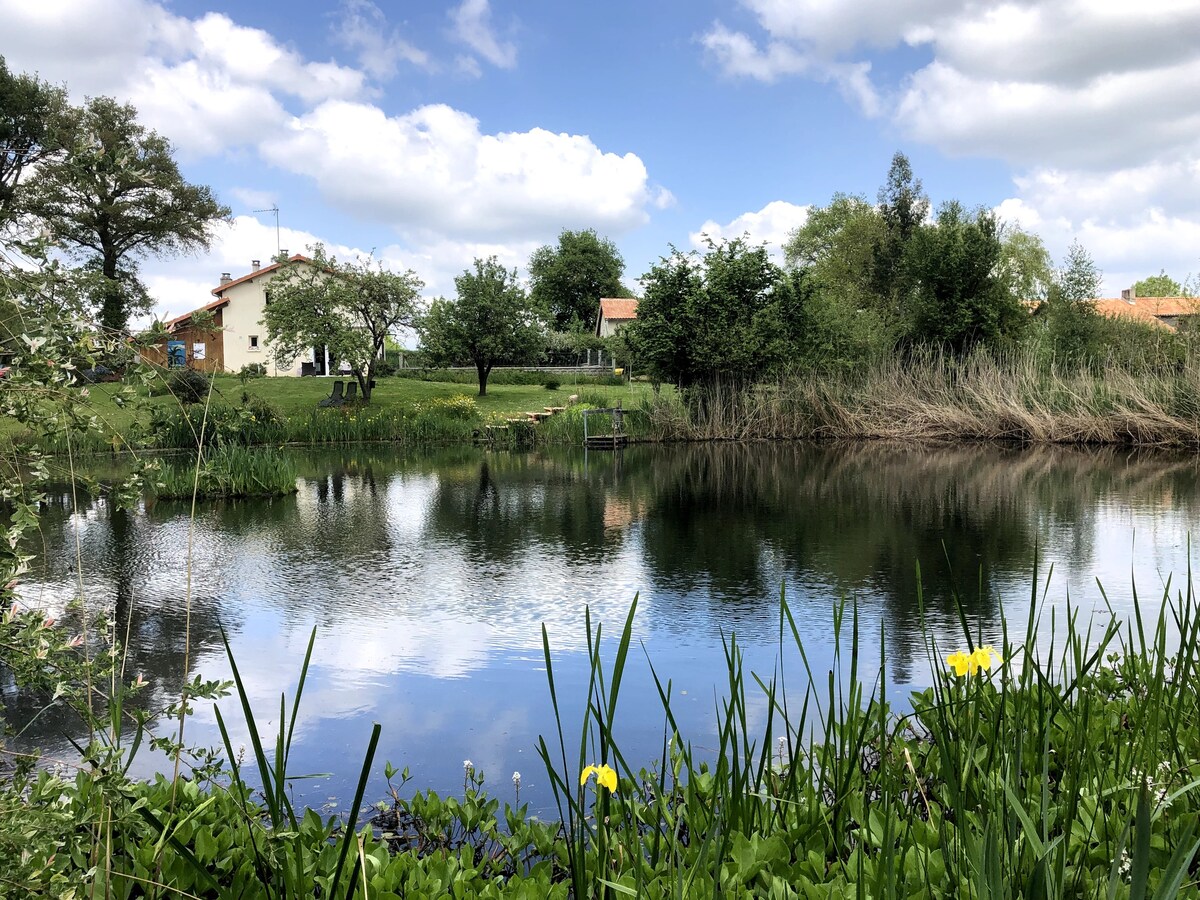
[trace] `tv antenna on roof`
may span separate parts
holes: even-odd
[[[273,204],[271,208],[252,210],[257,213],[266,212],[273,213],[275,218],[277,243],[277,250],[276,257],[280,254],[281,250],[280,233],[279,214],[280,210],[277,204]]]

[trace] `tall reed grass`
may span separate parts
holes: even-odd
[[[297,469],[294,459],[286,453],[270,448],[249,448],[237,445],[226,445],[206,452],[197,464],[194,459],[167,459],[150,486],[151,495],[162,500],[189,500],[194,496],[205,499],[282,496],[296,492]]]
[[[1200,371],[1193,366],[1170,371],[1134,373],[1122,368],[1099,372],[1042,365],[1030,352],[1005,355],[978,353],[963,359],[934,354],[892,358],[855,373],[790,375],[743,390],[720,385],[693,389],[690,399],[661,398],[649,405],[652,437],[662,440],[736,439],[890,439],[939,441],[994,440],[1036,443],[1142,445],[1200,447]]]
[[[625,623],[610,667],[603,663],[600,627],[586,623],[590,673],[577,740],[565,736],[551,648],[542,631],[550,694],[558,724],[557,745],[539,743],[564,822],[565,858],[574,897],[781,897],[1130,898],[1195,896],[1200,882],[1200,697],[1193,686],[1200,660],[1200,623],[1190,576],[1185,591],[1164,601],[1158,618],[1093,628],[1068,604],[1061,636],[1046,647],[1035,644],[1039,616],[1036,595],[1023,631],[1011,635],[1005,623],[999,648],[981,647],[964,616],[953,654],[923,631],[935,684],[911,697],[908,711],[895,707],[887,685],[885,635],[879,635],[881,666],[873,673],[860,667],[866,643],[854,606],[835,606],[833,667],[826,675],[812,670],[792,612],[781,597],[780,663],[769,676],[746,672],[735,636],[726,637],[726,687],[715,701],[716,743],[695,744],[676,727],[671,681],[653,675],[667,724],[659,762],[648,769],[628,760],[620,748],[617,709],[632,633],[634,609]],[[578,781],[588,761],[616,773],[613,790]],[[801,662],[800,692],[789,691],[781,652],[789,645]],[[750,712],[758,702],[772,713],[756,728]]]

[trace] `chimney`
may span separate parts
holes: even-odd
[[[251,261],[252,272],[257,272],[260,268],[260,260],[255,259]]]
[[[1136,304],[1136,288],[1122,289],[1121,295],[1121,299],[1127,303],[1134,305]]]
[[[279,251],[279,256],[285,260],[289,258],[289,251],[285,248]]]
[[[231,274],[228,272],[221,273],[220,284],[223,285],[230,283],[232,281]]]

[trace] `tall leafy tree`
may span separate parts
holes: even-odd
[[[535,303],[548,311],[552,318],[552,327],[558,331],[588,331],[594,326],[598,314],[600,298],[632,296],[621,282],[625,262],[611,240],[599,237],[593,229],[578,231],[563,230],[556,246],[544,245],[533,252],[528,265],[531,284],[531,295]]]
[[[833,196],[829,205],[812,209],[804,224],[791,234],[784,248],[787,263],[791,266],[808,270],[820,285],[841,300],[858,307],[873,306],[873,268],[876,246],[882,242],[884,235],[884,222],[878,210],[863,197],[838,193]]]
[[[1041,238],[1037,235],[1012,226],[1004,226],[1002,232],[999,274],[1013,296],[1019,301],[1035,302],[1045,300],[1054,281],[1054,268],[1052,259]]]
[[[980,344],[995,346],[1004,338],[1014,336],[1028,318],[1024,309],[1000,276],[1002,249],[999,224],[994,214],[986,210],[968,211],[955,201],[941,205],[934,225],[913,232],[905,263],[914,286],[908,318],[910,337],[918,342],[935,344],[962,353]]]
[[[1057,362],[1076,363],[1093,361],[1102,354],[1102,324],[1100,315],[1089,301],[1098,295],[1101,279],[1101,273],[1091,256],[1079,242],[1075,241],[1070,246],[1063,264],[1056,272],[1040,317],[1048,337],[1050,353]]]
[[[10,220],[20,211],[19,195],[23,190],[22,177],[60,152],[69,138],[73,117],[63,89],[43,82],[35,76],[11,73],[4,58],[0,55],[0,225]]]
[[[1179,283],[1165,273],[1165,270],[1160,270],[1160,274],[1140,280],[1134,284],[1134,289],[1137,297],[1178,297],[1183,295],[1184,289]]]
[[[799,325],[796,283],[804,278],[790,279],[770,259],[764,246],[751,246],[742,238],[719,244],[711,242],[703,258],[675,251],[643,276],[644,294],[638,306],[638,318],[626,327],[629,339],[643,366],[658,380],[675,383],[684,388],[718,382],[740,385],[751,382],[785,362],[796,340]]]
[[[421,349],[435,366],[473,364],[477,371],[479,396],[485,396],[488,378],[494,366],[501,364],[519,364],[535,361],[545,347],[544,325],[540,309],[528,297],[518,281],[516,270],[506,270],[494,256],[485,260],[475,259],[473,267],[455,279],[457,297],[453,301],[442,298],[436,299],[417,323]]]
[[[288,262],[271,283],[271,301],[263,312],[268,342],[276,359],[287,365],[307,349],[323,343],[334,358],[348,364],[365,403],[371,398],[373,378],[383,357],[387,341],[398,329],[415,324],[417,302],[424,284],[413,271],[393,272],[370,260],[340,262],[316,246],[311,264],[300,261]]]
[[[130,314],[145,306],[145,292],[137,288],[137,263],[146,256],[187,252],[209,247],[215,223],[228,218],[229,210],[220,204],[208,187],[188,183],[177,168],[169,141],[138,123],[135,108],[106,97],[90,98],[81,111],[73,142],[65,153],[42,164],[28,186],[27,203],[30,212],[45,222],[55,240],[71,248],[83,259],[92,261],[102,275],[94,300],[103,326],[116,333],[125,330]]]
[[[878,196],[878,207],[884,233],[874,243],[872,266],[872,279],[875,293],[889,308],[900,313],[909,299],[912,277],[906,266],[909,245],[920,231],[929,215],[930,205],[920,180],[915,177],[910,162],[903,153],[897,152],[893,157],[885,185],[881,187]]]

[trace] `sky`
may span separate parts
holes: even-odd
[[[184,177],[210,186],[233,213],[206,254],[146,260],[142,271],[162,318],[203,306],[224,271],[238,278],[282,248],[296,254],[319,241],[339,257],[372,254],[390,268],[417,272],[428,296],[453,295],[453,277],[490,254],[522,272],[531,252],[566,229],[593,228],[621,249],[630,286],[662,256],[744,233],[773,248],[837,191],[874,199],[895,151],[905,152],[935,206],[950,199],[994,209],[1004,221],[1037,232],[1058,261],[1078,239],[1102,270],[1106,296],[1164,269],[1178,280],[1200,273],[1200,2],[1182,0],[713,0],[576,3],[545,0],[210,2],[154,0],[0,0],[0,52],[11,67],[66,86],[74,100],[105,94],[135,104],[143,122],[171,139]]]

